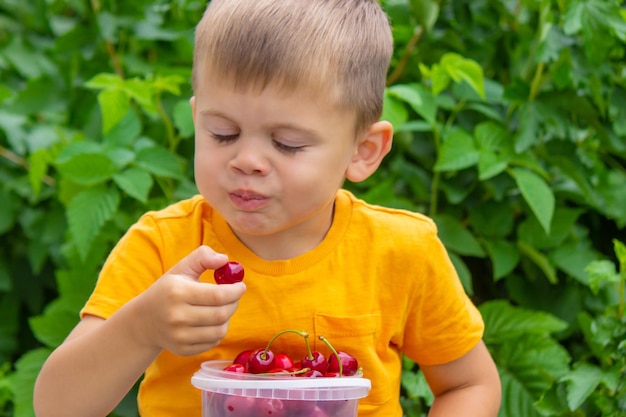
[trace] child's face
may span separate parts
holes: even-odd
[[[309,250],[320,242],[330,227],[335,194],[344,181],[346,170],[355,155],[357,144],[354,128],[355,114],[302,91],[284,94],[271,85],[260,93],[235,91],[230,85],[212,77],[204,77],[192,101],[195,127],[195,178],[200,193],[223,216],[240,239],[260,256],[269,258],[292,257]],[[288,253],[271,253],[272,241],[279,245],[288,243]]]

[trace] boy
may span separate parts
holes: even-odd
[[[101,417],[110,412],[145,371],[138,399],[142,417],[200,416],[200,392],[190,384],[190,378],[204,360],[231,359],[242,350],[262,347],[279,330],[294,329],[310,332],[312,343],[322,334],[338,349],[353,353],[373,385],[369,395],[359,403],[359,416],[402,416],[399,398],[402,353],[418,362],[435,396],[430,416],[497,416],[501,396],[497,370],[481,339],[484,325],[478,312],[465,295],[431,220],[419,214],[368,205],[341,188],[344,180],[363,181],[375,171],[391,147],[392,127],[379,119],[392,42],[388,20],[375,0],[212,0],[197,28],[193,75],[194,96],[191,101],[196,132],[195,175],[200,195],[144,216],[122,238],[104,265],[95,291],[81,313],[82,319],[63,345],[52,354],[40,373],[35,390],[35,408],[39,417],[69,416]],[[246,270],[245,284],[212,285],[212,272],[230,259],[241,262]],[[302,351],[302,340],[279,337],[275,351]]]

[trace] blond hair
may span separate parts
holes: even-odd
[[[197,89],[204,71],[209,71],[238,88],[253,88],[261,90],[271,83],[286,91],[304,87],[317,94],[328,94],[343,108],[354,109],[356,113],[356,129],[360,130],[379,119],[382,112],[382,100],[393,43],[388,18],[376,0],[211,0],[196,29],[193,74],[193,87]]]

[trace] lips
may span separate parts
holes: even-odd
[[[253,210],[257,210],[267,204],[269,200],[269,197],[252,191],[246,190],[237,190],[229,193],[229,197],[236,207],[242,210],[250,211]]]

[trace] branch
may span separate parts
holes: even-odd
[[[29,163],[23,158],[6,148],[0,145],[0,157],[1,157],[23,168],[28,171],[30,167]],[[51,177],[46,175],[42,178],[42,182],[50,186],[55,186],[55,180]]]
[[[400,60],[394,70],[389,76],[387,80],[387,86],[393,85],[400,77],[403,73],[414,50],[420,40],[422,36],[424,31],[422,27],[418,26],[410,40],[408,42],[405,48],[402,56]]]

